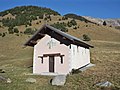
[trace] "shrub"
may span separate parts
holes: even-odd
[[[90,41],[91,40],[89,36],[85,34],[83,36],[83,40],[86,41]]]
[[[31,28],[27,28],[24,32],[24,34],[28,34],[29,35],[34,34],[36,30],[34,30]]]
[[[1,36],[2,36],[1,32],[0,35]]]
[[[88,25],[85,26],[88,27]]]
[[[8,30],[9,34],[13,34],[14,32],[13,28],[12,27],[8,28]]]
[[[77,25],[76,21],[74,19],[69,22],[69,20],[67,24],[69,28],[70,27]]]
[[[106,21],[104,21],[103,24],[105,27],[107,25]]]
[[[74,19],[69,22],[74,26],[77,25],[76,21]]]
[[[13,29],[14,33],[19,33],[19,32],[18,28],[15,28]]]
[[[68,18],[64,16],[63,15],[62,20],[67,20]]]
[[[68,21],[67,25],[68,27],[72,27],[72,24]]]
[[[29,27],[30,26],[33,24],[29,23]]]
[[[112,27],[112,25],[108,26],[111,27]]]
[[[6,34],[4,33],[3,32],[2,37],[5,37]]]
[[[24,34],[22,33],[24,32],[20,31],[21,34]]]
[[[76,25],[73,29],[77,29]]]
[[[61,19],[58,20],[61,21]]]
[[[120,26],[115,26],[115,29],[119,29],[120,31]]]
[[[47,20],[46,16],[44,19],[45,20]]]
[[[18,32],[17,34],[14,35],[19,36]]]
[[[66,24],[60,23],[55,23],[50,26],[52,26],[58,29],[59,29],[64,32],[68,32],[68,30],[65,25]]]
[[[39,22],[35,23],[38,24],[39,24]]]

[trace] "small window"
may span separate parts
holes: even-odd
[[[71,50],[71,45],[69,47]]]
[[[63,64],[63,56],[60,56],[61,60],[61,64]]]
[[[41,58],[41,62],[43,65],[43,56],[38,56],[38,58]]]
[[[77,52],[79,52],[79,46],[77,46]]]
[[[43,56],[38,56],[38,58],[41,58],[41,62],[43,65]]]
[[[43,57],[41,57],[41,62],[43,65]]]

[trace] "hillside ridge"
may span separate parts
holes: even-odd
[[[4,36],[8,34],[14,34],[14,33],[18,35],[21,34],[27,34],[29,35],[34,34],[35,31],[39,29],[42,25],[47,24],[48,24],[62,31],[66,32],[75,36],[79,38],[82,38],[82,35],[86,34],[90,36],[93,40],[96,39],[102,40],[106,37],[107,40],[118,40],[111,37],[109,36],[116,34],[115,38],[118,38],[119,32],[115,27],[105,26],[101,24],[95,23],[91,21],[86,19],[85,17],[74,14],[67,14],[63,16],[62,17],[59,13],[48,8],[44,8],[35,6],[22,6],[20,7],[16,7],[12,9],[6,10],[7,11],[0,12],[0,14],[3,13],[0,16],[0,36]],[[3,15],[4,12],[8,13]],[[108,36],[107,32],[108,33],[110,34]],[[41,10],[43,11],[38,11]],[[106,33],[107,35],[105,36]]]

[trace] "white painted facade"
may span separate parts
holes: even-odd
[[[49,73],[49,57],[44,57],[43,59],[43,63],[41,63],[41,58],[37,58],[40,56],[43,56],[43,54],[48,54],[61,53],[61,55],[66,55],[63,57],[64,61],[63,59],[63,64],[61,64],[61,61],[59,56],[56,56],[55,59],[54,69],[54,73],[59,74],[65,74],[69,73],[68,57],[69,55],[68,56],[69,49],[66,45],[62,44],[60,44],[60,42],[55,39],[50,37],[50,36],[47,35],[44,37],[39,41],[38,42],[34,47],[34,53],[33,68],[33,73],[36,74],[44,74]]]
[[[82,47],[71,44],[70,55],[71,60],[70,61],[71,63],[70,70],[75,69],[77,69],[86,65],[90,63],[90,53],[89,49]]]
[[[72,69],[77,69],[86,65],[90,63],[90,53],[89,49],[82,47],[71,44],[72,45],[67,46],[64,44],[60,44],[60,42],[59,41],[55,39],[50,37],[49,35],[45,35],[41,40],[38,40],[38,42],[34,47],[34,51],[33,68],[33,73],[36,74],[41,74],[43,75],[47,73],[49,74],[50,73],[49,70],[49,57],[45,57],[43,58],[43,62],[42,64],[42,59],[38,57],[40,56],[43,56],[43,54],[50,54],[61,53],[59,54],[64,55],[63,59],[63,63],[61,63],[61,58],[59,56],[55,56],[54,59],[54,73],[57,74],[69,74],[69,71],[70,73]]]

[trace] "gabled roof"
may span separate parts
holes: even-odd
[[[84,47],[88,48],[91,47],[93,48],[93,46],[89,44],[84,41],[77,38],[64,32],[62,32],[62,31],[51,26],[45,24],[42,28],[35,33],[25,44],[25,46],[33,46],[38,43],[36,41],[39,39],[43,38],[45,35],[46,34],[47,34],[54,38],[58,40],[62,43],[68,45],[73,44]]]

